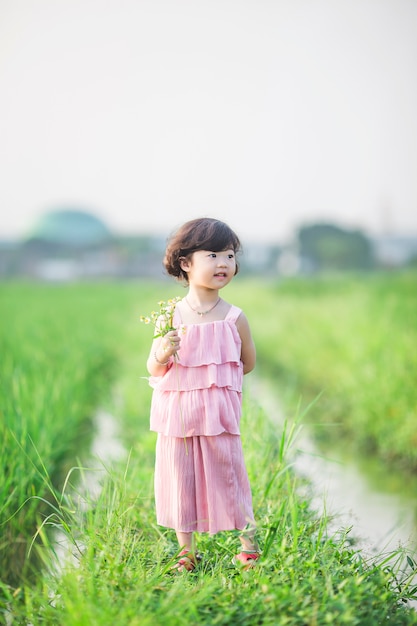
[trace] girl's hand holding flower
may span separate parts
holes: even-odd
[[[165,301],[158,302],[159,311],[152,311],[149,316],[140,316],[140,321],[154,326],[154,340],[152,346],[150,355],[147,363],[149,372],[153,375],[161,375],[161,367],[168,368],[172,356],[175,361],[179,359],[178,351],[180,347],[180,338],[177,330],[173,325],[173,318],[176,304],[182,298],[178,297]]]
[[[178,351],[180,347],[180,338],[177,330],[171,330],[163,336],[161,340],[160,345],[161,346],[166,358],[167,359],[172,356],[176,357]]]

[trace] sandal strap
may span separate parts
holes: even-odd
[[[174,568],[184,567],[186,569],[190,571],[196,567],[197,561],[196,557],[193,553],[186,549],[183,549],[178,555],[178,560]]]
[[[181,551],[178,556],[181,557],[188,559],[193,562],[197,561],[196,560],[196,555],[190,551],[186,549],[185,549]]]

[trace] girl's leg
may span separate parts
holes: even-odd
[[[181,550],[186,550],[194,555],[195,549],[194,534],[191,532],[186,532],[176,531],[177,539],[179,543]]]
[[[196,560],[194,536],[193,532],[186,532],[176,531],[177,538],[181,549],[178,562],[174,565],[173,569],[181,572],[186,571],[191,571],[195,568],[196,564]]]
[[[255,526],[250,525],[240,534],[240,539],[242,550],[239,554],[234,557],[234,562],[239,564],[245,570],[252,568],[260,556],[259,549],[255,536],[256,529]]]
[[[245,552],[255,553],[259,552],[259,547],[255,537],[256,530],[255,526],[250,525],[244,530],[240,536],[240,541],[242,546],[242,550]]]

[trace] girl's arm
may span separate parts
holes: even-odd
[[[248,321],[244,313],[242,312],[237,320],[236,325],[242,342],[241,353],[241,359],[243,363],[243,373],[246,374],[250,372],[254,369],[256,361],[256,349],[251,333]]]

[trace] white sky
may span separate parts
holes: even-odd
[[[280,241],[301,223],[324,219],[376,233],[390,231],[417,235],[417,0],[0,0],[0,238],[24,235],[41,213],[58,208],[83,208],[97,213],[116,231],[128,233],[156,232],[166,235],[183,220],[206,214],[227,221],[243,239]]]

